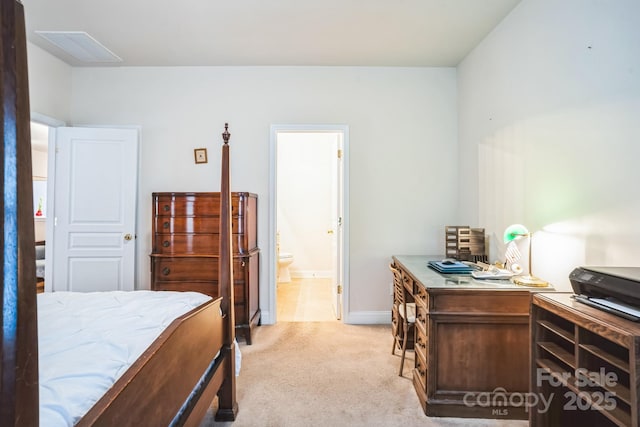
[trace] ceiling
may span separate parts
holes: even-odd
[[[181,0],[21,0],[25,8],[28,40],[75,66],[111,66],[115,64],[84,63],[75,60],[33,31],[84,31],[124,60],[114,66],[456,66],[521,0]]]

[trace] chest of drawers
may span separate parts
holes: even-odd
[[[220,194],[216,192],[184,193],[153,193],[151,273],[151,290],[196,291],[215,297],[219,296],[218,283],[219,251],[219,226]],[[259,249],[257,245],[257,195],[245,192],[233,192],[232,197],[232,233],[235,319],[237,331],[243,333],[247,344],[251,344],[251,330],[260,322],[259,296]]]

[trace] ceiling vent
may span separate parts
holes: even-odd
[[[76,59],[86,63],[105,63],[122,62],[122,59],[116,55],[88,34],[88,33],[80,31],[36,31],[34,32]]]

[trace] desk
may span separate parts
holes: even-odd
[[[521,398],[525,398],[529,388],[529,315],[531,292],[553,291],[553,287],[537,288],[522,287],[505,280],[475,280],[469,275],[442,275],[427,267],[427,261],[443,257],[423,256],[393,256],[394,264],[402,270],[403,284],[414,297],[416,304],[415,365],[413,371],[413,384],[425,414],[429,416],[520,419],[529,418]]]

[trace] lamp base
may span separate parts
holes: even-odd
[[[517,285],[531,287],[546,287],[550,284],[545,281],[534,276],[528,275],[524,275],[522,276],[516,276],[511,279],[513,283]]]

